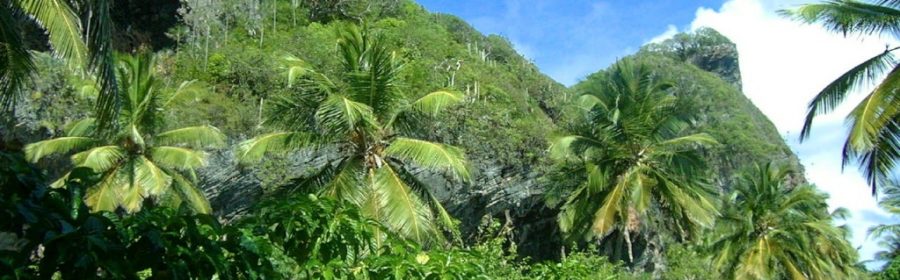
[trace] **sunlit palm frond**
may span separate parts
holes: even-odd
[[[236,157],[242,163],[251,163],[258,162],[268,153],[281,153],[298,150],[311,145],[311,136],[307,134],[298,132],[279,132],[275,133],[266,134],[244,141],[238,144]]]
[[[21,6],[29,15],[33,16],[40,25],[46,30],[49,37],[50,44],[55,54],[65,59],[72,64],[80,67],[88,64],[89,58],[89,54],[83,39],[81,22],[72,8],[67,1],[61,0],[21,0]]]
[[[148,153],[150,158],[156,163],[164,168],[182,171],[188,171],[195,170],[205,165],[206,161],[206,154],[200,151],[196,151],[186,148],[170,146],[159,146],[155,147],[151,147]]]
[[[390,228],[403,236],[424,244],[441,237],[435,231],[432,214],[419,198],[388,164],[374,170],[374,182],[373,189],[380,194],[381,201],[380,204],[383,210],[383,214],[382,221]]]
[[[95,139],[88,137],[60,137],[52,139],[37,142],[26,145],[24,149],[26,157],[29,161],[36,162],[49,155],[68,153],[90,147],[96,143]]]
[[[127,184],[121,175],[122,170],[117,169],[108,171],[104,174],[99,182],[87,190],[85,198],[85,203],[90,207],[92,211],[114,211],[118,208],[120,201],[119,189],[123,183]]]
[[[293,55],[287,54],[288,55],[283,55],[280,59],[282,66],[283,71],[287,78],[287,87],[290,88],[293,86],[294,81],[306,75],[312,71],[309,64],[303,60]]]
[[[411,107],[415,110],[431,116],[436,116],[445,109],[460,103],[463,99],[462,94],[449,91],[437,91],[428,94],[412,102]]]
[[[198,80],[191,80],[180,83],[178,87],[172,89],[160,98],[164,101],[160,107],[164,108],[172,106],[176,104],[184,104],[190,101],[200,98],[209,93],[210,89],[210,85]]]
[[[93,148],[73,155],[71,159],[74,165],[86,167],[90,168],[96,172],[104,172],[120,164],[125,157],[126,151],[118,146],[109,145],[111,146],[102,146]]]
[[[219,129],[209,125],[204,125],[202,126],[186,127],[163,132],[155,136],[155,142],[159,145],[176,145],[183,144],[195,148],[216,148],[225,146],[225,139],[226,137]]]
[[[820,23],[830,30],[844,34],[855,33],[866,35],[885,33],[900,37],[900,11],[893,7],[852,0],[836,0],[815,4],[807,4],[793,10],[782,10],[783,14],[807,23]]]
[[[360,187],[364,183],[361,179],[361,174],[365,174],[365,168],[361,159],[355,157],[346,159],[346,160],[336,167],[333,178],[321,178],[324,176],[319,176],[318,180],[327,179],[327,182],[319,183],[321,186],[321,193],[327,196],[344,201],[348,201],[354,204],[358,205],[362,203],[364,189]]]
[[[141,192],[142,198],[146,195],[154,196],[158,196],[169,191],[169,189],[172,183],[172,177],[153,161],[146,157],[142,156],[134,161],[134,178],[131,187],[137,189],[136,192]]]
[[[393,140],[385,150],[385,155],[404,161],[408,161],[424,168],[435,169],[451,173],[464,180],[469,180],[471,176],[467,164],[463,151],[457,147],[415,139],[405,138],[400,137]]]
[[[94,132],[95,128],[95,118],[86,118],[69,124],[65,127],[64,132],[66,136],[75,137],[87,137],[91,136]]]
[[[172,187],[181,202],[185,204],[196,213],[209,214],[213,212],[210,205],[204,194],[192,183],[181,175],[176,172],[171,172],[173,180],[172,183]]]
[[[375,123],[375,119],[372,108],[363,103],[354,101],[343,96],[337,95],[331,95],[320,105],[315,114],[316,121],[320,128],[324,129],[328,134],[339,135],[345,134],[358,128],[365,128]]]
[[[95,109],[98,127],[102,132],[115,127],[115,120],[118,116],[122,105],[115,68],[116,62],[113,45],[113,28],[114,22],[111,15],[112,0],[85,0],[87,11],[91,16],[86,20],[89,27],[86,33],[86,39],[88,55],[88,67],[93,70],[99,89],[99,95],[96,101]]]
[[[459,235],[455,228],[455,223],[452,217],[442,205],[438,199],[431,191],[427,185],[419,180],[415,175],[405,168],[401,166],[391,165],[393,169],[399,176],[419,197],[423,199],[425,203],[438,218],[437,222],[445,229]]]

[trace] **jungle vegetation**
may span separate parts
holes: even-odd
[[[846,210],[828,211],[827,197],[804,179],[801,165],[769,120],[742,94],[736,46],[713,29],[703,29],[649,45],[567,89],[543,74],[502,36],[485,36],[455,16],[431,13],[409,0],[211,1],[0,0],[0,96],[4,106],[0,153],[0,279],[613,279],[894,279],[900,271],[898,225],[873,227],[872,236],[883,236],[885,269],[874,274],[865,270],[849,241]],[[866,99],[878,109],[854,111],[845,158],[859,160],[887,210],[897,214],[899,188],[886,178],[896,155],[892,71]],[[897,2],[866,3],[847,0],[804,6],[786,15],[848,33],[891,33]],[[829,112],[852,89],[895,66],[890,49],[839,78],[811,103],[803,138],[816,115]]]

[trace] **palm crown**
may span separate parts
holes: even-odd
[[[893,53],[899,48],[888,48],[883,52],[878,54],[852,68],[825,87],[809,104],[806,119],[801,134],[801,140],[810,137],[813,119],[818,115],[829,113],[842,103],[849,93],[864,86],[873,84],[877,82],[877,86],[852,110],[846,118],[851,127],[843,148],[843,156],[845,165],[853,159],[857,160],[875,194],[877,185],[886,179],[900,156],[900,122],[900,102],[898,102],[900,82],[900,66]],[[782,11],[786,15],[808,23],[820,23],[830,30],[844,34],[876,34],[897,37],[900,33],[900,1],[883,0],[870,3],[848,0],[838,0],[821,3],[805,5],[797,9]],[[883,79],[878,80],[884,73],[888,73]]]
[[[150,198],[162,205],[173,206],[185,205],[197,212],[210,213],[210,207],[204,196],[194,185],[197,180],[194,171],[206,163],[206,153],[192,149],[224,145],[224,135],[216,128],[209,126],[188,127],[157,133],[163,127],[165,108],[189,98],[205,90],[195,81],[182,83],[178,88],[166,89],[154,75],[154,60],[149,53],[135,57],[125,56],[121,58],[117,70],[119,78],[119,92],[124,103],[117,124],[118,130],[113,133],[95,134],[95,119],[86,119],[69,125],[64,136],[30,144],[25,147],[26,156],[32,161],[37,161],[49,155],[76,152],[70,159],[75,166],[90,168],[102,175],[102,179],[87,190],[86,203],[95,211],[112,211],[121,208],[131,213],[140,210],[145,199]]]
[[[790,187],[786,185],[791,170],[768,166],[757,168],[756,172],[744,176],[728,199],[717,233],[721,236],[709,246],[716,252],[713,262],[716,269],[735,279],[774,279],[778,276],[793,279],[858,279],[855,269],[856,251],[845,239],[846,232],[840,228],[832,226],[832,215],[827,212],[826,196],[809,185]]]
[[[663,212],[672,216],[675,228],[682,233],[696,226],[710,226],[716,214],[710,190],[702,180],[701,163],[696,148],[717,143],[714,139],[703,133],[683,136],[687,125],[677,115],[676,97],[667,91],[672,85],[655,77],[647,66],[623,59],[599,78],[600,90],[580,97],[578,108],[581,114],[571,131],[576,134],[556,138],[551,145],[551,153],[558,158],[574,159],[582,164],[586,180],[570,194],[559,217],[561,229],[571,237],[604,237],[616,228],[624,235],[628,246],[628,257],[633,260],[630,234],[639,232],[640,221],[653,220],[652,212]]]
[[[437,91],[411,101],[403,91],[399,76],[402,66],[388,49],[372,35],[353,26],[342,29],[338,46],[343,65],[343,72],[338,81],[333,81],[326,76],[311,69],[295,57],[285,58],[289,87],[299,78],[299,90],[274,102],[266,122],[283,131],[262,135],[239,145],[239,158],[244,162],[259,161],[266,152],[331,147],[337,148],[338,157],[302,183],[303,187],[316,189],[325,194],[360,206],[365,214],[385,224],[389,229],[420,242],[442,240],[438,225],[450,227],[453,220],[425,185],[413,176],[411,166],[452,173],[459,179],[467,180],[470,175],[462,150],[452,146],[401,136],[425,116],[434,115],[463,98],[459,94],[447,91]]]

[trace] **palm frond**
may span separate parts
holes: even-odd
[[[287,78],[287,87],[290,88],[292,87],[295,80],[304,76],[313,71],[312,70],[307,62],[295,56],[290,54],[286,54],[281,57],[280,60],[282,64],[282,68]]]
[[[207,214],[213,213],[211,207],[205,195],[192,183],[181,175],[176,172],[171,172],[173,180],[172,186],[182,203],[186,203],[187,206],[196,213]]]
[[[893,7],[876,3],[872,4],[853,0],[834,0],[816,4],[807,4],[793,10],[785,10],[779,11],[784,15],[809,24],[814,23],[820,23],[828,29],[832,31],[844,34],[855,33],[866,35],[885,33],[896,36],[900,35],[900,11]]]
[[[418,178],[405,168],[401,166],[392,165],[393,170],[395,170],[402,180],[416,192],[419,197],[424,199],[426,203],[433,213],[438,215],[438,221],[443,228],[457,235],[455,224],[453,219],[440,202],[433,194],[425,183],[421,182]]]
[[[36,162],[49,155],[66,153],[90,147],[96,143],[95,139],[88,137],[59,137],[51,139],[37,142],[26,145],[24,149],[26,157],[30,162]]]
[[[156,135],[154,141],[159,145],[175,145],[184,144],[194,148],[221,147],[225,146],[225,140],[226,136],[217,128],[209,125],[187,127],[168,131]]]
[[[237,159],[242,163],[253,163],[258,162],[268,153],[272,152],[279,153],[294,151],[312,145],[311,136],[307,134],[298,132],[279,132],[275,133],[266,134],[244,141],[239,144],[237,150]]]
[[[115,120],[121,108],[121,103],[115,68],[116,64],[113,45],[113,20],[111,14],[111,0],[83,0],[87,13],[91,15],[87,20],[88,24],[91,28],[87,29],[86,39],[88,54],[88,65],[93,71],[99,86],[99,95],[97,99],[95,109],[98,127],[100,131],[106,131],[116,126]]]
[[[73,65],[80,66],[84,66],[88,64],[88,50],[84,43],[82,36],[82,28],[81,23],[77,15],[67,1],[61,0],[21,0],[21,6],[29,15],[33,16],[36,20],[46,31],[50,40],[49,40],[55,54],[65,59]]]
[[[69,124],[65,127],[64,132],[66,136],[75,137],[88,137],[92,135],[94,131],[95,127],[95,118],[86,118]]]
[[[318,184],[322,186],[321,193],[327,196],[350,202],[357,205],[361,204],[364,190],[362,181],[359,174],[365,174],[365,167],[361,159],[354,157],[347,159],[337,166],[334,172],[334,176],[330,178],[322,178],[328,181],[323,181]]]
[[[75,154],[71,158],[72,162],[77,166],[82,166],[90,168],[96,172],[104,172],[120,164],[120,161],[125,158],[125,150],[118,146],[100,146]]]
[[[612,188],[603,201],[601,207],[597,209],[593,216],[592,231],[595,235],[602,237],[609,233],[614,227],[618,221],[619,215],[622,210],[621,205],[627,191],[627,180],[621,178]],[[630,176],[634,174],[624,175],[625,176]]]
[[[196,151],[186,148],[170,146],[157,146],[149,149],[148,154],[151,159],[157,164],[165,168],[183,171],[188,171],[198,169],[206,164],[206,154],[200,151]]]
[[[15,20],[14,13],[18,8],[15,1],[5,1],[0,4],[0,111],[7,113],[14,109],[15,102],[20,98],[22,88],[35,70],[32,58],[22,37],[23,33],[19,25]]]
[[[85,202],[94,212],[101,211],[107,211],[111,212],[116,210],[119,206],[120,198],[118,189],[122,187],[122,184],[128,184],[122,180],[119,169],[115,169],[109,171],[104,174],[99,182],[87,190],[85,198]]]
[[[315,114],[316,121],[320,128],[326,131],[326,134],[339,135],[345,134],[358,128],[363,128],[375,123],[375,118],[371,107],[363,103],[357,102],[340,95],[335,94],[330,96],[320,105]]]
[[[405,237],[412,239],[420,243],[424,244],[439,238],[439,234],[435,232],[431,213],[416,194],[411,190],[393,170],[388,164],[374,170],[374,191],[378,192],[382,200],[380,204],[383,210],[383,215],[382,220],[389,228]]]
[[[134,180],[131,185],[135,192],[140,192],[142,197],[148,195],[153,196],[157,196],[167,192],[172,183],[172,177],[155,163],[146,157],[141,155],[134,164]]]
[[[393,140],[385,150],[385,155],[404,161],[409,161],[423,168],[436,169],[451,173],[464,180],[469,180],[471,176],[469,172],[464,154],[461,149],[451,146],[416,139],[404,138],[400,137]]]
[[[428,94],[416,100],[411,104],[411,108],[419,112],[432,116],[432,117],[436,116],[445,109],[460,103],[463,99],[462,94],[449,91],[437,91]]]

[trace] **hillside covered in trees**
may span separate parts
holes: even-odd
[[[210,0],[90,2],[82,5],[60,1],[73,10],[60,20],[72,20],[87,42],[65,50],[57,23],[33,2],[16,0],[2,4],[3,43],[19,42],[29,56],[30,80],[12,88],[16,97],[4,119],[0,174],[0,278],[208,278],[491,279],[858,279],[866,276],[836,214],[828,212],[825,195],[806,182],[801,165],[772,124],[743,94],[736,45],[713,29],[702,29],[650,45],[568,88],[545,75],[501,36],[483,34],[453,15],[431,13],[411,0],[318,0],[306,1]],[[105,72],[102,57],[80,65],[70,59],[80,51],[103,53],[105,45],[111,69]],[[99,52],[90,27],[110,27]],[[4,58],[4,85],[9,86],[16,61]],[[115,109],[104,118],[104,99]]]

